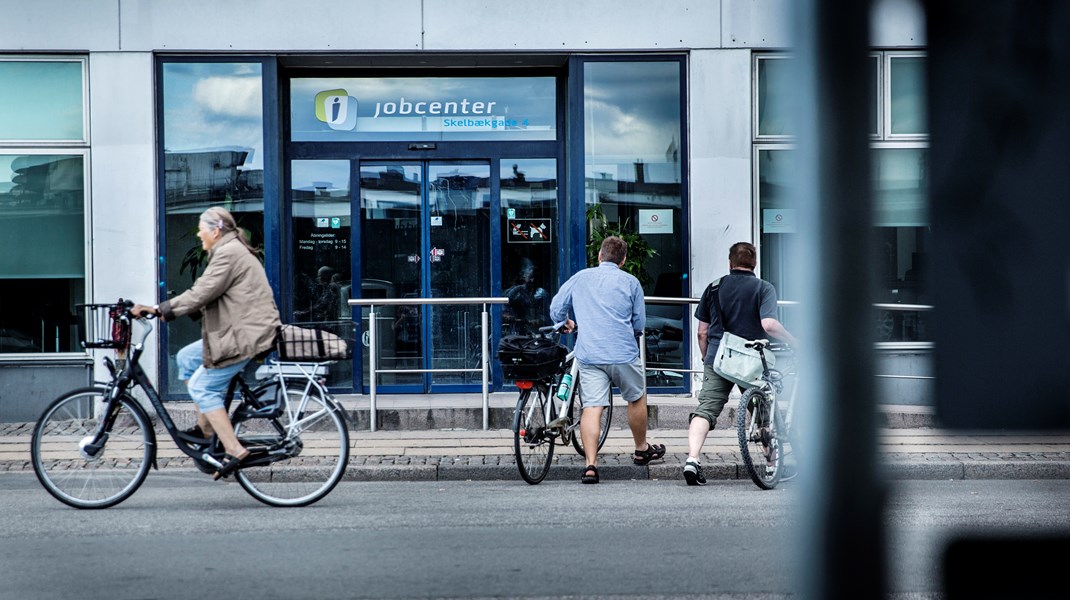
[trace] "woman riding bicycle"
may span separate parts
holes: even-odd
[[[239,442],[224,406],[224,399],[230,380],[246,366],[252,358],[273,348],[281,321],[265,271],[230,212],[220,207],[211,207],[201,214],[198,234],[209,261],[205,271],[186,292],[154,306],[135,305],[131,312],[136,315],[154,314],[167,321],[199,311],[202,317],[202,339],[185,346],[177,354],[178,378],[187,381],[188,392],[198,408],[197,426],[187,433],[206,438],[215,433],[227,454],[214,478],[219,479],[230,475],[251,453]]]

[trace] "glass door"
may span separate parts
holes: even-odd
[[[489,296],[491,267],[490,244],[491,179],[489,162],[446,162],[410,161],[406,162],[361,162],[359,169],[361,224],[361,290],[363,298],[452,298]],[[479,368],[481,305],[446,304],[430,306],[408,305],[377,308],[377,367],[382,370],[423,370],[418,373],[384,373],[377,383],[387,392],[467,391],[480,385],[480,373],[439,372],[443,369]],[[367,346],[363,346],[364,388],[370,385]]]

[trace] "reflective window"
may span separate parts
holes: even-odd
[[[469,140],[556,140],[556,80],[551,77],[410,77],[406,78],[294,78],[290,80],[290,126],[292,141],[377,141],[400,140],[410,141]]]
[[[792,59],[782,55],[774,56],[757,56],[757,114],[758,118],[757,135],[762,136],[774,136],[791,135],[796,133],[791,125],[791,113],[792,108],[791,79]]]
[[[74,304],[85,302],[85,180],[86,164],[84,155],[23,154],[0,154],[0,353],[80,352],[75,325]]]
[[[501,193],[502,287],[504,296],[510,299],[502,314],[502,335],[534,333],[540,327],[550,324],[549,303],[556,286],[559,233],[556,229],[558,225],[558,188],[557,161],[553,159],[531,159],[527,160],[502,160],[500,173]]]
[[[924,148],[892,147],[882,146],[873,149],[874,213],[877,292],[874,303],[931,304],[931,297],[925,284],[932,233],[928,213],[929,180],[927,170],[928,150]],[[802,282],[794,275],[800,271],[793,244],[797,243],[797,219],[787,184],[790,180],[794,153],[785,147],[764,147],[757,150],[760,233],[761,276],[775,285],[782,300],[797,300],[802,294]],[[877,311],[877,341],[929,341],[925,312],[903,311]],[[783,311],[788,318],[785,324],[790,328],[791,311]]]
[[[925,58],[920,56],[890,56],[889,61],[889,87],[890,131],[891,135],[928,134],[926,100],[925,75]]]
[[[791,111],[795,110],[793,103],[792,60],[789,56],[781,54],[759,54],[755,56],[756,68],[756,137],[761,138],[774,138],[780,136],[791,136],[796,133],[792,121]],[[874,55],[869,58],[870,79],[873,83],[874,97],[877,101],[872,102],[868,111],[870,135],[880,136],[881,113],[880,106],[880,69],[881,59],[880,55]]]
[[[588,264],[594,264],[602,239],[609,235],[621,235],[629,245],[628,260],[624,268],[638,277],[647,296],[684,297],[686,288],[683,248],[683,201],[681,179],[681,69],[678,61],[640,61],[632,62],[586,62],[584,68],[585,201],[588,219]],[[650,385],[684,385],[677,375],[655,370],[661,363],[679,368],[682,363],[686,309],[663,305],[647,305],[649,378]]]
[[[198,217],[207,207],[219,205],[231,211],[240,227],[247,231],[254,247],[263,248],[264,217],[263,113],[261,63],[201,63],[171,62],[162,64],[164,208],[163,253],[166,268],[164,297],[169,298],[188,290],[208,262],[197,235]],[[189,318],[168,322],[168,393],[185,394],[185,385],[175,380],[175,353],[182,347],[200,337],[200,325]]]
[[[925,270],[930,243],[927,132],[924,79],[925,56],[916,52],[878,51],[871,54],[869,69],[879,93],[873,95],[870,123],[873,165],[873,220],[878,288],[874,303],[928,304],[932,301],[926,286]],[[793,157],[790,137],[777,139],[771,135],[756,140],[755,152],[760,268],[761,276],[774,284],[781,300],[798,300],[802,292],[801,282],[794,275],[801,270],[795,262],[799,254],[793,247],[797,240],[798,224],[788,185],[792,179]],[[926,320],[928,312],[909,310],[878,310],[876,326],[878,342],[930,341]],[[776,79],[787,75],[767,66],[785,63],[784,55],[769,55],[756,58],[757,89],[768,95],[792,93],[778,81],[762,82],[763,78]],[[759,97],[755,118],[761,123],[763,99]],[[783,310],[782,316],[789,329],[792,310]],[[766,98],[765,102],[777,106],[777,99]]]
[[[291,177],[293,261],[293,322],[302,323],[336,333],[347,339],[352,339],[352,322],[349,301],[352,292],[351,259],[350,162],[343,160],[297,160],[291,162]],[[341,361],[331,366],[328,378],[328,386],[352,387],[352,366],[349,362]]]
[[[422,239],[424,226],[423,215],[424,178],[422,164],[362,166],[360,170],[361,209],[363,214],[361,259],[362,263],[361,298],[423,298],[423,264],[431,256],[424,256]],[[423,309],[417,305],[377,307],[377,345],[378,369],[407,369],[424,368],[424,328]],[[418,374],[384,374],[378,382],[384,384],[421,384],[423,377]],[[364,358],[364,386],[370,385],[369,355],[365,347]],[[362,322],[367,323],[369,308],[363,308]]]
[[[86,96],[84,82],[85,61],[76,59],[22,59],[0,58],[0,142],[86,142],[85,121]]]

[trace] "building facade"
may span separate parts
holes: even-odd
[[[693,297],[727,269],[727,246],[744,239],[760,246],[760,274],[777,285],[788,325],[796,292],[791,247],[796,230],[790,196],[784,192],[792,162],[790,4],[787,0],[524,2],[397,0],[390,2],[152,2],[148,0],[0,1],[0,224],[0,421],[32,418],[55,394],[94,378],[92,357],[79,346],[76,304],[128,298],[154,303],[186,290],[205,264],[195,233],[198,214],[211,205],[227,206],[259,247],[285,321],[315,323],[353,337],[358,349],[353,362],[332,367],[329,384],[341,393],[362,393],[368,386],[367,316],[349,307],[349,298],[506,296],[510,302],[492,312],[493,337],[545,325],[549,298],[570,274],[587,265],[590,243],[617,230],[629,235],[647,296]],[[872,22],[873,140],[881,303],[926,304],[922,279],[928,242],[923,17],[915,1],[884,0],[875,5]],[[419,308],[387,307],[378,316],[381,368],[467,368],[479,360],[479,306],[452,305]],[[698,366],[691,309],[650,304],[647,341],[651,388],[671,393],[691,391],[689,379],[666,369]],[[924,311],[876,311],[882,370],[895,374],[924,373],[927,357]],[[183,386],[174,380],[173,354],[199,334],[195,321],[166,323],[150,340],[149,365],[166,397],[182,398]],[[476,374],[385,374],[378,389],[402,394],[478,390]],[[926,402],[909,379],[881,388],[884,402]],[[508,386],[496,371],[494,387]]]

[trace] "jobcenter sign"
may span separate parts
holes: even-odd
[[[556,87],[554,78],[486,78],[395,78],[381,79],[359,78],[296,78],[291,80],[291,138],[295,141],[470,139],[556,139]]]

